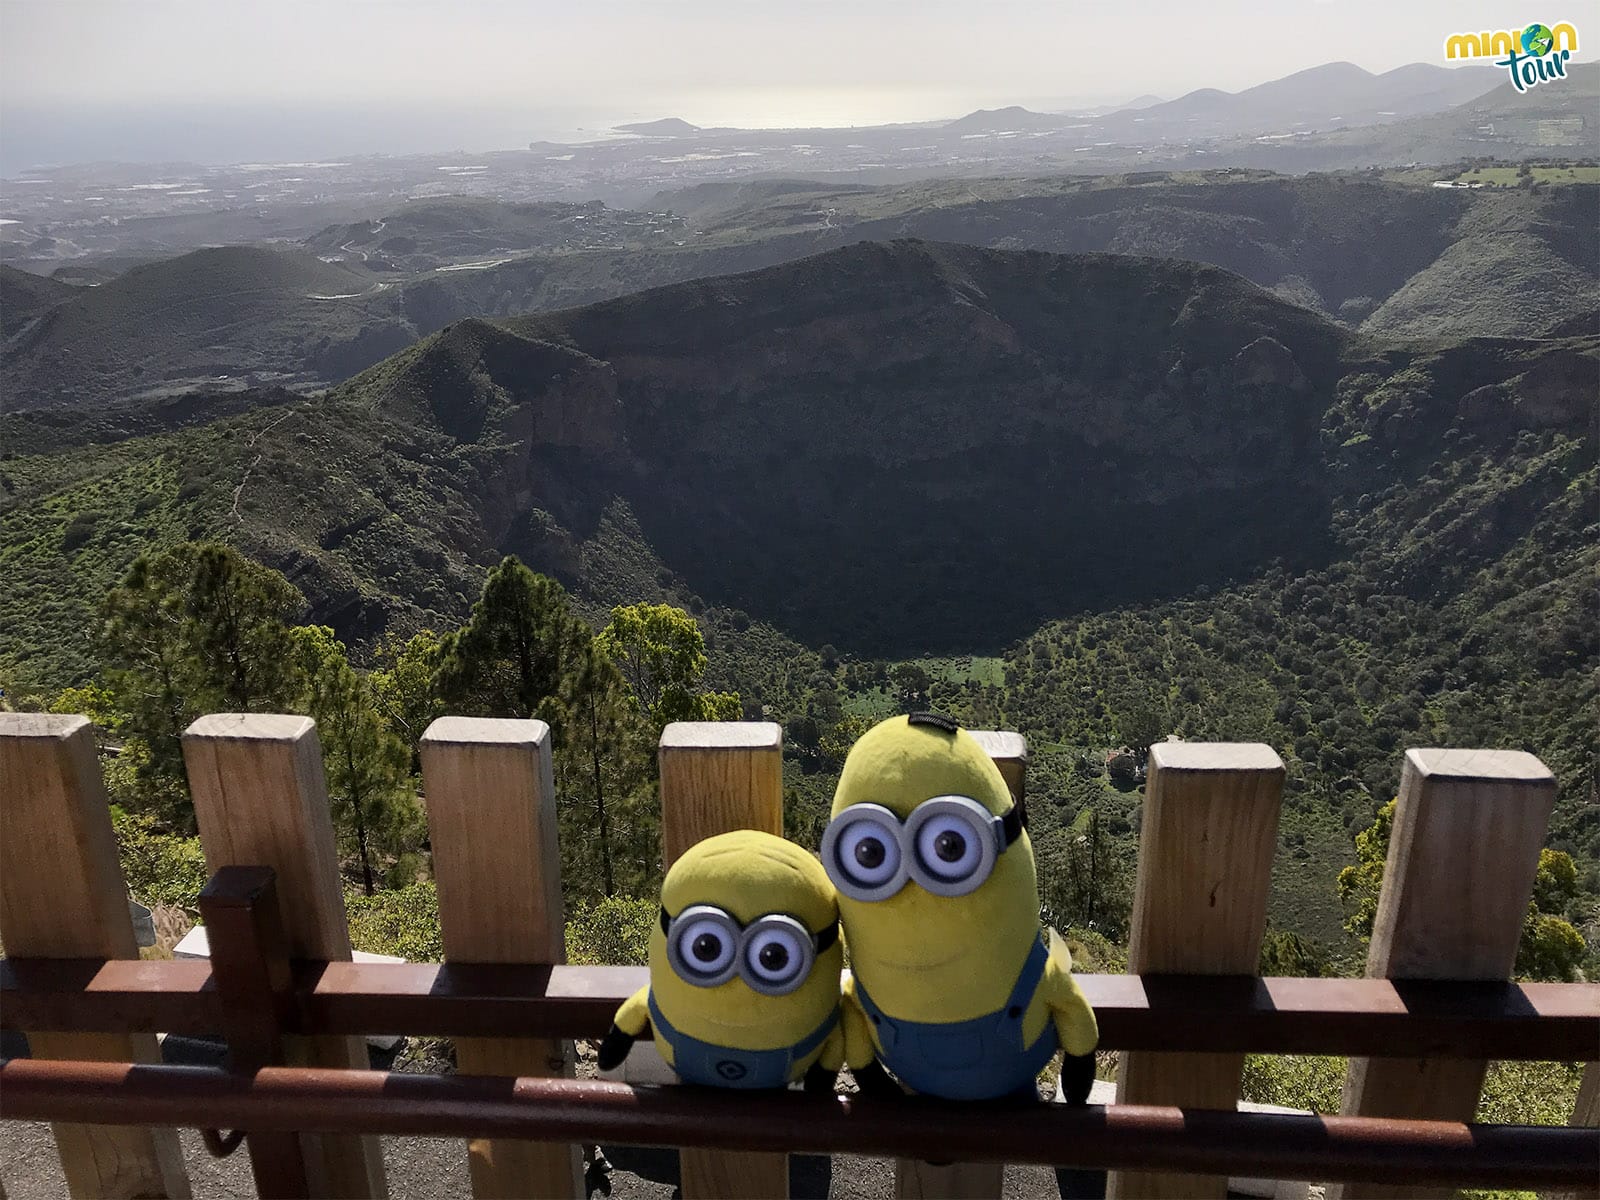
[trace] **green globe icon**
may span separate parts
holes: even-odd
[[[1542,56],[1548,53],[1553,46],[1554,36],[1550,28],[1542,24],[1535,23],[1528,26],[1521,34],[1521,40],[1524,51],[1532,56]]]

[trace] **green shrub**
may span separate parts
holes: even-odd
[[[1242,1078],[1241,1097],[1248,1101],[1308,1110],[1320,1114],[1336,1114],[1339,1110],[1346,1069],[1346,1059],[1337,1057],[1296,1055],[1247,1055]]]
[[[149,907],[164,905],[195,909],[199,892],[207,883],[208,875],[199,839],[162,832],[151,817],[112,807],[112,818],[122,867],[130,895]]]
[[[346,892],[346,907],[353,948],[369,953],[390,954],[415,962],[442,960],[443,955],[437,889],[432,881],[422,881],[398,889],[379,891],[370,897],[354,892]]]
[[[568,918],[566,932],[566,950],[569,963],[588,965],[644,965],[647,961],[650,935],[658,920],[659,906],[655,901],[622,896],[614,896],[574,906]]]
[[[353,948],[366,952],[395,955],[411,961],[440,961],[443,957],[437,890],[435,883],[426,881],[391,890],[381,890],[369,897],[351,891],[345,895]],[[642,965],[647,961],[649,937],[658,916],[656,902],[626,897],[610,897],[591,904],[575,904],[566,925],[567,961],[583,965]]]
[[[1584,1066],[1578,1063],[1522,1062],[1503,1061],[1490,1064],[1476,1120],[1488,1123],[1565,1125],[1573,1115]]]

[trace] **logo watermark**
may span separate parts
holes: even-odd
[[[1512,83],[1518,92],[1524,92],[1540,83],[1566,77],[1566,63],[1578,49],[1578,33],[1570,22],[1561,22],[1552,26],[1537,22],[1518,30],[1451,34],[1445,41],[1445,58],[1450,59],[1495,58],[1494,65],[1508,68]]]

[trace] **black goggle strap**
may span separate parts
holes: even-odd
[[[839,923],[837,917],[828,927],[819,932],[812,933],[815,953],[819,956],[836,943],[839,937]],[[660,909],[659,922],[664,935],[670,935],[670,928],[674,919],[662,905]]]
[[[1024,804],[1019,799],[1001,818],[1004,841],[1002,849],[1007,848],[1018,840],[1027,826],[1027,816]]]

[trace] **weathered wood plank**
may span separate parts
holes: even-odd
[[[432,723],[420,743],[444,953],[448,960],[478,963],[564,963],[564,922],[550,728],[543,721],[444,717]],[[571,1197],[583,1195],[582,1161],[577,1145],[478,1138],[467,1143],[474,1195],[485,1200],[511,1200],[515,1197]],[[534,1038],[458,1038],[455,1043],[459,1070],[475,1075],[572,1076],[571,1042]]]
[[[0,938],[10,956],[139,958],[91,723],[80,715],[0,713]],[[190,1196],[190,1189],[174,1130],[58,1123],[52,1127],[70,1195],[77,1197]],[[41,1059],[160,1062],[156,1040],[151,1033],[35,1033],[30,1034],[31,1053]]]
[[[1555,794],[1555,779],[1540,760],[1522,751],[1412,749],[1407,751],[1367,964],[1368,976],[1407,979],[1504,980],[1512,969]],[[1352,1059],[1341,1109],[1347,1115],[1471,1120],[1477,1107],[1487,1062],[1433,1057]],[[1341,1190],[1345,1199],[1450,1194],[1354,1183]]]
[[[228,865],[273,867],[290,952],[293,956],[349,962],[351,953],[337,852],[319,742],[313,722],[308,717],[270,714],[216,714],[198,718],[183,735],[183,751],[204,854],[211,871]],[[366,1200],[387,1195],[379,1141],[374,1137],[305,1135],[304,1144],[313,1194]],[[366,1045],[360,1037],[286,1038],[291,1065],[360,1068],[369,1066]]]
[[[659,744],[664,859],[666,868],[698,841],[732,830],[751,828],[782,836],[781,726],[766,722],[682,722],[667,725]],[[680,1152],[682,1196],[686,1199],[788,1197],[788,1155],[686,1149]]]
[[[1265,744],[1161,743],[1151,748],[1129,950],[1130,973],[1255,974],[1266,924],[1266,906],[1276,842],[1284,767],[1277,754]],[[1127,1053],[1120,1059],[1117,1102],[1133,1104],[1166,1104],[1231,1110],[1236,1106],[1243,1060],[1241,1054]],[[1226,1178],[1118,1171],[1107,1180],[1109,1197],[1224,1197]]]

